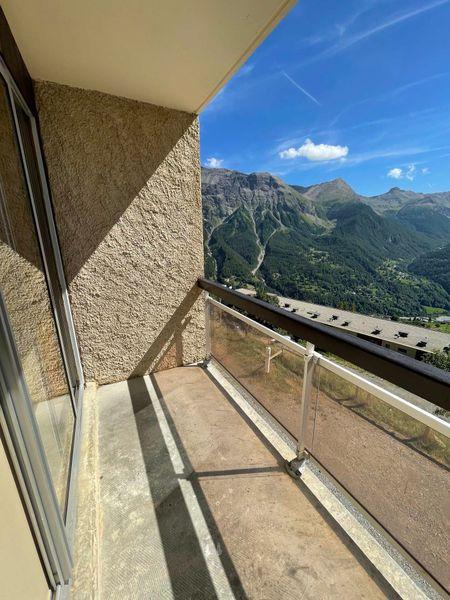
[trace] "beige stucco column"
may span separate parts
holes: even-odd
[[[189,363],[204,358],[204,323],[202,302],[195,281],[203,271],[203,254],[198,121],[195,115],[109,95],[46,82],[36,82],[35,87],[41,132],[56,220],[73,313],[86,379],[104,383],[126,379],[151,371]]]

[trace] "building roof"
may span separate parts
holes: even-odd
[[[93,0],[86,2],[51,0],[2,0],[2,6],[11,29],[32,77],[81,88],[95,90],[197,114],[224,85],[294,4],[296,0],[241,0],[231,3],[227,0],[145,0]]]
[[[291,312],[294,307],[299,316],[305,317],[318,322],[338,328],[344,331],[362,334],[376,340],[381,340],[427,352],[436,352],[450,346],[450,334],[408,324],[403,321],[395,321],[374,317],[339,309],[306,302],[279,296],[280,307],[284,308],[286,303],[290,306],[286,309]],[[255,295],[254,290],[239,289],[238,291],[247,295]]]

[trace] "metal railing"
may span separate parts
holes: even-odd
[[[298,457],[301,458],[305,449],[305,440],[306,436],[305,429],[306,417],[311,400],[311,393],[312,375],[316,366],[323,366],[344,380],[369,393],[375,397],[406,414],[443,435],[450,438],[450,423],[414,404],[360,375],[317,352],[313,344],[309,343],[304,346],[295,342],[216,300],[210,297],[206,300],[210,305],[215,307],[266,335],[293,353],[303,357],[305,362],[301,395],[301,404],[300,427],[296,436],[298,447]],[[212,353],[209,348],[208,354]],[[267,349],[272,349],[269,345]]]
[[[287,466],[293,476],[300,475],[305,458],[310,457],[330,474],[349,495],[424,569],[439,586],[448,587],[445,552],[441,540],[447,500],[450,423],[433,412],[430,402],[441,409],[449,410],[450,376],[439,369],[306,319],[208,280],[202,279],[197,284],[207,292],[207,353],[218,361],[296,440],[298,457]],[[333,354],[336,358],[326,356],[316,348]],[[287,331],[287,336],[270,327]],[[300,339],[301,344],[292,340],[291,336]],[[224,302],[212,298],[210,293]]]
[[[333,354],[377,376],[417,395],[445,410],[450,410],[450,374],[433,366],[351,335],[329,326],[317,323],[260,300],[245,295],[210,280],[200,278],[198,282],[199,287],[214,295],[227,304],[233,306],[274,327],[284,329],[289,335],[306,340],[322,350]]]
[[[442,587],[448,585],[444,554],[440,548],[445,518],[445,493],[448,470],[450,423],[426,409],[395,387],[354,369],[355,365],[444,409],[449,407],[450,378],[448,374],[430,366],[325,326],[319,325],[264,302],[251,298],[208,280],[199,280],[200,287],[225,302],[221,302],[207,295],[207,350],[297,441],[297,458],[290,463],[291,475],[299,475],[305,458],[312,456],[341,486]],[[329,351],[353,365],[342,364],[318,351],[313,341],[324,351]],[[307,341],[304,345],[271,328],[267,324]],[[404,385],[405,380],[409,374],[415,385]],[[394,364],[387,371],[381,367],[390,361]],[[288,400],[284,390],[290,387]],[[281,382],[289,379],[284,389]],[[244,311],[235,310],[230,304]]]

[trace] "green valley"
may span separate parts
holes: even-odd
[[[230,285],[255,284],[282,295],[307,301],[359,311],[364,313],[397,316],[426,314],[425,306],[450,310],[449,270],[450,230],[450,194],[418,194],[394,188],[385,194],[371,198],[360,196],[342,179],[307,187],[289,185],[270,173],[253,173],[249,175],[224,169],[202,169],[202,187],[205,240],[205,270],[207,276]]]

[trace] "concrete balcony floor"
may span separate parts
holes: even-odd
[[[99,388],[86,403],[84,421],[73,598],[136,599],[202,599],[225,598],[252,599],[317,598],[391,598],[397,596],[360,551],[302,483],[295,482],[285,473],[281,458],[205,370],[200,367],[183,367]]]

